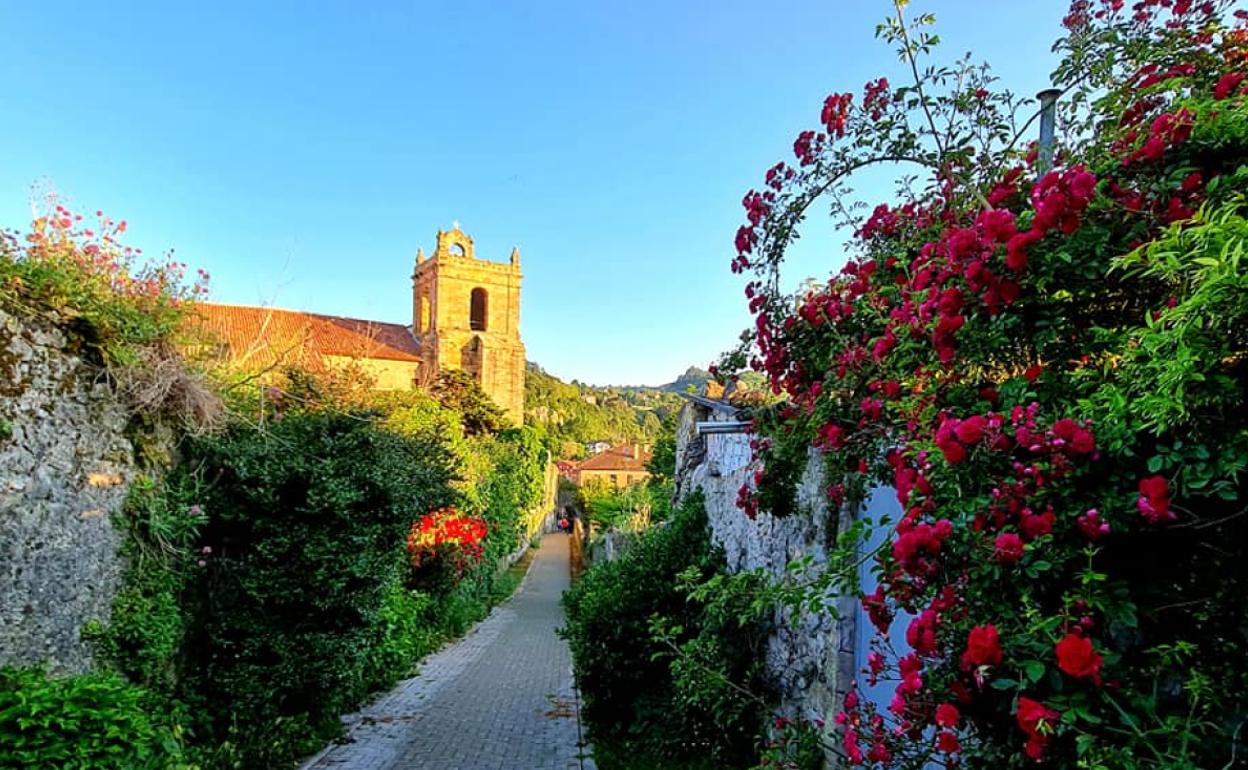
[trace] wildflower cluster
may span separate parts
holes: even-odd
[[[52,199],[48,213],[35,219],[28,233],[0,232],[0,296],[9,306],[30,311],[46,310],[67,311],[90,322],[106,353],[123,361],[132,348],[166,340],[177,331],[188,302],[207,296],[209,275],[200,269],[193,280],[187,281],[186,264],[169,255],[165,260],[140,262],[143,250],[122,243],[128,222],[114,219],[97,210],[92,221]]]

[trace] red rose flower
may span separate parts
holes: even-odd
[[[1245,77],[1245,74],[1241,72],[1234,72],[1222,76],[1215,86],[1213,93],[1215,100],[1222,100],[1227,98],[1233,94]]]
[[[1098,540],[1101,536],[1109,534],[1111,530],[1109,524],[1101,520],[1099,512],[1095,509],[1089,509],[1085,514],[1078,517],[1077,524],[1081,532],[1090,540],[1094,541]]]
[[[1056,721],[1060,716],[1058,712],[1048,708],[1044,704],[1021,695],[1018,701],[1018,707],[1016,718],[1020,727],[1029,737],[1024,751],[1030,759],[1037,760],[1042,759],[1046,743]]]
[[[820,432],[824,447],[828,449],[837,449],[844,446],[843,431],[840,426],[833,424],[824,425]]]
[[[968,635],[967,646],[962,656],[962,664],[964,668],[968,668],[989,665],[998,665],[1002,662],[1003,654],[999,641],[998,632],[994,625],[975,626]]]
[[[937,734],[936,746],[937,750],[943,753],[956,753],[961,751],[960,743],[956,734],[951,731],[945,730]]]
[[[939,447],[946,461],[951,464],[957,464],[965,460],[967,455],[965,448],[960,444],[955,441],[951,442],[940,443]]]
[[[964,444],[970,445],[979,442],[983,436],[983,432],[986,426],[986,421],[984,417],[976,415],[968,418],[958,423],[954,430],[956,437]]]
[[[1092,641],[1078,634],[1070,633],[1056,645],[1055,650],[1059,668],[1065,673],[1075,678],[1089,678],[1098,684],[1100,680],[1099,672],[1104,658],[1095,651]]]
[[[1020,526],[1023,534],[1029,541],[1051,533],[1056,518],[1052,511],[1047,510],[1039,514],[1031,514],[1025,513],[1020,520]]]
[[[1170,508],[1170,501],[1167,480],[1159,474],[1140,480],[1138,487],[1141,496],[1137,499],[1137,507],[1149,523],[1156,524],[1172,521],[1177,518]]]
[[[1017,534],[1010,532],[999,534],[994,543],[994,556],[999,563],[1009,565],[1015,564],[1022,558],[1024,551],[1024,545],[1022,540]]]
[[[960,718],[960,713],[957,707],[953,704],[945,703],[937,707],[935,714],[935,722],[938,726],[952,728],[956,727]]]

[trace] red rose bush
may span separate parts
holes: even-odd
[[[1248,85],[1248,15],[1223,2],[1076,0],[1064,20],[1056,153],[1027,144],[1036,106],[997,89],[988,69],[964,63],[944,69],[920,63],[935,43],[927,17],[907,21],[901,4],[879,33],[897,47],[914,78],[900,87],[876,78],[862,92],[829,95],[816,128],[798,135],[793,161],[776,164],[743,200],[747,220],[737,232],[733,271],[750,277],[744,291],[754,322],[746,344],[718,367],[725,375],[747,366],[765,374],[779,403],[754,413],[755,472],[738,497],[744,516],[796,515],[792,490],[812,445],[820,449],[830,505],[858,504],[874,486],[892,486],[903,513],[894,521],[863,521],[841,533],[820,592],[859,591],[857,564],[871,562],[878,587],[860,599],[875,631],[862,681],[893,685],[892,702],[877,705],[854,690],[830,723],[832,751],[848,767],[1228,767],[1243,759],[1248,707],[1247,565],[1244,473],[1248,462]],[[780,265],[816,201],[827,201],[853,237],[840,273],[792,297],[781,289]],[[859,210],[847,183],[854,172],[876,163],[906,168],[896,200]],[[888,632],[903,616],[908,649],[895,649]],[[864,553],[870,529],[887,527],[883,546]]]

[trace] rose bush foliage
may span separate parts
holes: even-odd
[[[1248,411],[1244,402],[1248,345],[1248,202],[1248,15],[1223,2],[1076,0],[1066,16],[1055,83],[1061,93],[1060,144],[1054,161],[1026,145],[1025,104],[996,88],[988,70],[965,61],[943,69],[921,63],[936,42],[928,17],[906,20],[903,1],[878,34],[896,45],[913,78],[903,87],[873,79],[861,94],[832,94],[823,107],[819,128],[798,135],[793,161],[769,169],[762,190],[746,194],[733,271],[751,275],[745,291],[756,324],[722,369],[750,367],[767,375],[782,404],[756,414],[756,473],[738,501],[746,516],[791,514],[793,488],[810,444],[824,450],[830,503],[859,502],[873,485],[892,485],[904,512],[899,521],[867,522],[844,533],[821,590],[856,590],[856,549],[869,526],[888,526],[892,535],[870,557],[880,586],[861,601],[877,631],[864,677],[895,682],[893,702],[881,709],[852,691],[839,715],[835,751],[848,765],[1008,767],[1229,767],[1244,756],[1243,725],[1248,716],[1244,472],[1248,456]],[[849,260],[838,276],[793,298],[780,289],[779,267],[816,201],[830,201],[833,215],[855,224]],[[861,216],[847,183],[854,171],[880,162],[912,168],[894,199]],[[909,650],[893,650],[887,636],[903,610]]]

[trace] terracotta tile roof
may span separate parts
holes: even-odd
[[[642,472],[647,470],[646,466],[651,458],[651,454],[643,449],[635,451],[633,445],[623,445],[614,447],[591,457],[579,464],[578,471],[619,471]]]
[[[320,368],[322,356],[339,356],[416,362],[420,360],[418,343],[405,325],[347,318],[273,308],[202,303],[197,306],[192,322],[226,348],[224,352],[231,360],[244,365],[268,365],[276,361],[297,362],[312,368]]]

